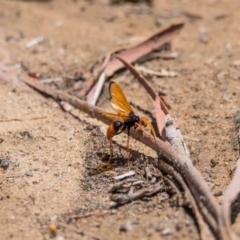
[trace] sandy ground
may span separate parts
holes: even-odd
[[[221,203],[222,193],[231,180],[231,170],[235,165],[238,154],[234,147],[235,132],[233,118],[239,108],[240,46],[240,2],[227,0],[177,1],[152,0],[152,8],[143,3],[123,2],[115,5],[102,1],[55,0],[51,1],[6,1],[0,0],[0,61],[11,65],[20,64],[25,71],[41,73],[42,78],[52,78],[63,77],[64,81],[55,83],[58,87],[71,91],[73,82],[67,80],[78,70],[90,67],[110,50],[126,48],[135,45],[165,27],[173,23],[184,22],[185,27],[172,43],[172,51],[179,53],[177,59],[167,60],[159,58],[142,63],[144,67],[158,71],[162,69],[175,70],[179,74],[176,78],[149,76],[151,85],[167,94],[172,107],[171,115],[178,118],[188,105],[192,106],[182,124],[181,128],[191,152],[191,158],[208,183],[218,202]],[[115,169],[95,175],[91,174],[92,170],[102,164],[102,155],[109,153],[109,146],[105,134],[107,126],[90,118],[75,109],[70,114],[62,111],[59,104],[27,87],[17,86],[10,82],[0,81],[0,205],[0,239],[51,239],[48,227],[50,223],[59,223],[58,234],[66,239],[158,239],[199,239],[198,230],[190,213],[176,204],[176,200],[164,191],[153,197],[135,201],[117,208],[113,208],[108,191],[109,185],[114,182],[112,177],[127,171],[126,165],[119,163]],[[144,91],[128,72],[123,72],[113,77],[122,87],[133,107],[140,116],[145,115],[154,121],[152,105]],[[149,156],[156,157],[156,153],[134,140],[131,140],[131,149],[142,154],[143,158]],[[131,166],[137,173],[135,177],[139,180],[144,180],[143,171],[146,161],[132,158]],[[97,105],[110,111],[107,82]],[[233,217],[235,231],[240,238],[240,220],[237,207]],[[29,48],[25,47],[28,42],[39,36],[44,36],[44,41]],[[126,136],[120,135],[114,139],[120,146],[126,146]],[[202,19],[194,19],[184,14],[183,10],[202,16]],[[120,159],[124,158],[116,143],[113,152]],[[86,217],[76,220],[71,220],[71,216],[78,214]],[[7,162],[10,166],[4,167]]]

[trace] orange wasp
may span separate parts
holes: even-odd
[[[154,136],[156,139],[156,135],[154,129],[152,125],[146,117],[139,118],[133,111],[133,110],[127,100],[122,90],[119,86],[119,85],[112,81],[111,81],[109,85],[109,91],[111,98],[110,103],[112,107],[116,112],[118,114],[108,113],[104,113],[102,114],[116,121],[114,121],[110,124],[107,130],[107,131],[106,135],[110,143],[110,156],[109,161],[110,161],[113,155],[112,138],[116,135],[120,134],[121,133],[127,129],[128,134],[127,147],[127,151],[129,151],[129,136],[130,128],[134,126],[134,128],[140,127],[140,128],[149,126]],[[129,164],[129,156],[128,158],[128,166]]]

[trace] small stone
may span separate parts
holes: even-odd
[[[119,230],[122,232],[131,232],[132,230],[132,225],[131,221],[127,220],[125,224],[121,225]]]
[[[53,222],[57,220],[58,219],[58,215],[55,215],[50,218],[51,220],[51,222]]]
[[[213,159],[210,160],[210,165],[212,168],[216,166],[218,163],[219,162]]]
[[[162,25],[162,23],[160,19],[156,19],[154,22],[154,25],[157,27],[161,27]]]
[[[172,233],[172,230],[169,228],[164,229],[162,232],[163,237],[164,236],[168,235]]]
[[[214,196],[221,196],[222,195],[222,191],[221,190],[216,192],[215,191]]]
[[[154,175],[151,180],[151,184],[154,184],[157,180],[157,179]]]
[[[28,177],[33,177],[33,172],[32,171],[28,171],[24,174]]]
[[[37,216],[40,215],[41,211],[42,210],[37,209],[35,212],[36,217]]]
[[[4,169],[5,170],[12,166],[13,165],[11,161],[4,159],[0,159],[0,167]]]

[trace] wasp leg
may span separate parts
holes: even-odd
[[[113,151],[112,140],[113,137],[118,134],[122,132],[120,131],[119,133],[119,129],[124,125],[123,123],[119,121],[114,121],[116,122],[111,123],[108,128],[107,131],[106,135],[109,141],[110,149],[110,156],[108,162],[109,163],[110,163],[113,155]]]
[[[130,127],[127,127],[128,134],[127,145],[128,161],[128,169],[130,166],[130,155],[129,148],[130,134]]]
[[[154,129],[152,125],[149,120],[145,117],[143,117],[140,119],[140,123],[138,125],[141,129],[141,126],[146,127],[148,126],[150,128],[153,135],[156,141],[156,134]]]

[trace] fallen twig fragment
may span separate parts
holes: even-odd
[[[113,193],[120,189],[125,183],[123,182],[117,182],[117,183],[110,185],[108,192],[109,193]]]
[[[175,77],[179,75],[177,72],[172,71],[168,71],[164,69],[160,70],[161,71],[156,71],[148,69],[142,66],[135,65],[136,70],[137,70],[145,74],[153,75],[161,77]]]
[[[55,77],[57,78],[49,78],[38,80],[42,83],[46,83],[57,82],[62,81],[64,80],[60,77]],[[30,77],[32,77],[31,74]]]
[[[152,178],[152,174],[148,166],[144,168],[145,175],[147,180]]]
[[[145,196],[149,191],[150,190],[145,189],[144,190],[138,191],[134,193],[129,195],[121,194],[113,195],[111,196],[111,200],[117,203],[118,204],[125,204],[132,201],[139,199]]]
[[[129,177],[135,175],[135,171],[132,170],[128,172],[121,175],[117,176],[114,177],[115,180],[121,180],[127,177]]]
[[[43,41],[44,39],[44,37],[43,36],[39,36],[35,38],[26,43],[25,46],[26,48],[30,48],[39,43]]]
[[[128,195],[123,194],[119,194],[113,195],[111,196],[111,200],[117,203],[118,204],[125,204],[132,201],[143,198],[145,196],[150,196],[155,194],[159,192],[163,187],[163,182],[161,181],[154,186],[155,187],[151,186],[146,189],[140,190],[141,191],[132,192],[130,191]]]
[[[119,190],[123,188],[129,188],[133,186],[137,186],[142,184],[143,183],[145,182],[143,181],[142,181],[138,180],[140,181],[130,182],[129,183],[123,182],[118,182],[111,185],[110,186],[108,192],[111,193],[117,192]]]

